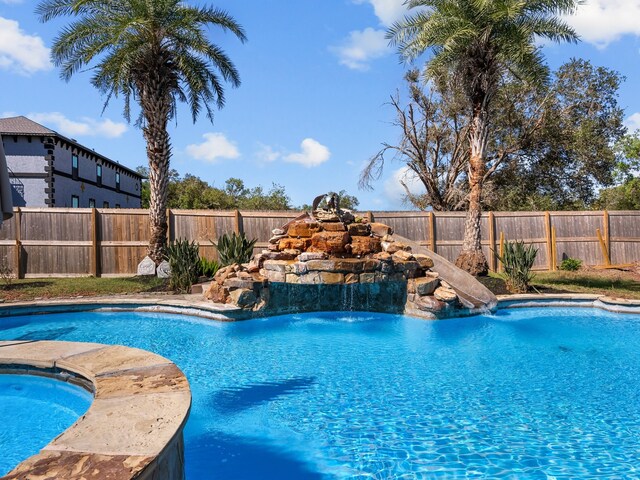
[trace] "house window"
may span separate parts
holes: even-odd
[[[75,195],[72,195],[72,208],[79,208],[79,197]]]
[[[95,199],[91,198],[89,200],[89,208],[94,208],[96,207],[96,203]]]
[[[104,201],[103,204],[103,208],[109,208],[109,203],[108,201]]]
[[[116,188],[117,191],[120,191],[120,173],[117,172],[115,176]]]
[[[102,186],[102,165],[98,165],[100,164],[96,165],[96,182],[99,187]]]
[[[77,179],[78,177],[78,155],[73,153],[72,158],[72,175],[73,179]]]

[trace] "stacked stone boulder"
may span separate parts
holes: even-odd
[[[431,318],[446,316],[446,311],[455,309],[459,303],[455,291],[448,285],[440,280],[437,273],[432,271],[433,261],[426,255],[412,253],[410,246],[394,240],[392,228],[387,225],[353,217],[333,215],[329,211],[322,215],[306,216],[273,231],[273,235],[269,242],[269,248],[254,256],[249,264],[226,267],[218,272],[205,296],[215,302],[231,304],[246,310],[269,312],[270,297],[269,284],[310,285],[341,285],[348,286],[397,282],[406,283],[406,303],[403,310],[411,314]],[[306,306],[301,305],[299,310],[304,311]]]

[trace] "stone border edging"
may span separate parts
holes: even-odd
[[[597,308],[616,313],[640,314],[640,300],[634,300],[589,294],[521,294],[519,295],[502,295],[498,296],[498,309],[505,308],[520,308],[545,306],[556,307],[576,307]]]
[[[0,373],[28,373],[51,376],[66,380],[71,376],[73,382],[94,388],[94,399],[88,411],[69,428],[54,439],[37,454],[25,460],[3,478],[7,480],[20,479],[52,478],[68,480],[81,480],[102,479],[117,480],[162,478],[169,480],[182,480],[184,476],[184,463],[183,430],[190,412],[191,394],[187,379],[177,366],[163,357],[140,349],[91,343],[48,341],[1,341],[0,346]]]
[[[237,307],[220,304],[215,304],[209,301],[203,301],[201,295],[187,295],[163,296],[158,298],[142,296],[125,295],[127,296],[95,297],[69,298],[63,299],[51,299],[35,301],[0,303],[0,317],[77,312],[121,312],[125,311],[140,312],[154,312],[195,316],[211,320],[226,321],[233,321],[254,318]]]

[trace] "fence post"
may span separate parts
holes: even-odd
[[[436,243],[435,220],[435,215],[433,211],[429,211],[429,219],[430,241],[430,248],[434,253],[438,253],[436,251]]]
[[[499,252],[500,258],[504,258],[504,251],[505,237],[504,232],[501,231],[500,233],[499,248]],[[500,262],[497,262],[497,272],[499,273],[503,272],[504,268],[502,261],[498,261]]]
[[[167,244],[171,244],[171,233],[172,235],[171,228],[171,216],[172,214],[171,209],[168,208],[166,211],[167,225]]]
[[[611,264],[611,248],[610,225],[610,220],[608,211],[604,209],[603,214],[603,220],[604,240],[606,245],[607,255]]]
[[[242,217],[240,211],[236,209],[234,212],[234,217],[235,221],[234,226],[235,233],[239,235],[243,232]]]
[[[22,254],[21,231],[21,210],[19,207],[14,210],[15,240],[14,265],[17,279],[23,278],[23,274],[21,266],[22,260]]]
[[[545,226],[547,243],[548,271],[554,271],[554,267],[553,258],[554,252],[552,240],[552,232],[551,219],[550,212],[546,211],[545,214]]]
[[[489,212],[488,216],[489,228],[489,259],[490,269],[495,272],[497,270],[495,250],[496,245],[495,244],[496,239],[495,236],[495,218],[493,212]]]
[[[92,242],[91,253],[91,269],[93,277],[98,277],[100,274],[100,248],[98,230],[98,213],[96,208],[92,208],[91,213],[91,238]]]
[[[374,217],[372,212],[370,211],[369,210],[366,214],[366,217],[369,223],[373,223],[374,221]]]
[[[552,241],[551,245],[552,259],[552,270],[550,271],[556,271],[557,269],[557,240],[556,231],[555,227],[552,227],[551,231]]]

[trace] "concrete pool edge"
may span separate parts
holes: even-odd
[[[619,313],[640,314],[640,300],[635,300],[590,294],[523,294],[519,295],[502,295],[498,296],[498,309],[515,308],[542,307],[542,306],[553,307],[569,307],[596,308],[615,313]]]
[[[38,453],[22,462],[2,479],[57,478],[71,480],[112,478],[117,480],[162,478],[169,480],[180,480],[184,478],[184,457],[183,430],[189,415],[191,404],[191,392],[186,378],[177,366],[163,357],[140,349],[91,343],[51,341],[1,341],[0,346],[0,373],[14,373],[44,375],[81,385],[94,392],[93,402],[85,414]]]

